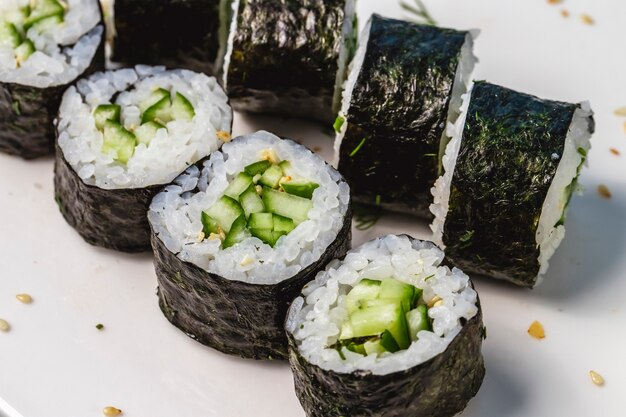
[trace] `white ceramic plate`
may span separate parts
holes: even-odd
[[[584,196],[574,198],[567,224],[567,237],[554,258],[544,285],[532,292],[494,281],[476,280],[482,298],[488,337],[484,345],[487,372],[483,387],[464,413],[463,417],[624,416],[626,412],[626,335],[626,218],[626,119],[615,116],[613,110],[626,104],[626,3],[619,0],[596,1],[568,0],[555,7],[544,0],[425,0],[427,7],[441,26],[482,29],[475,50],[481,61],[475,77],[545,97],[568,101],[590,100],[598,118],[589,168],[583,172]],[[73,417],[100,416],[102,408],[110,404],[124,410],[124,416],[245,417],[304,417],[294,393],[291,373],[286,363],[265,363],[234,359],[198,344],[167,323],[157,306],[155,275],[149,255],[129,256],[88,246],[63,220],[53,200],[52,160],[29,162],[0,155],[0,316],[12,324],[10,333],[0,333],[0,415],[31,417]],[[332,141],[318,125],[267,118],[238,116],[235,121],[235,134],[265,129],[300,140],[330,159]],[[424,239],[430,236],[427,226],[409,217],[387,216],[367,232],[354,231],[354,246],[381,234],[407,232]],[[373,11],[393,17],[405,16],[395,1],[359,0],[362,23]],[[541,341],[530,338],[526,330],[533,319],[543,322],[548,337]],[[606,378],[605,387],[594,386],[587,373],[593,368]],[[598,197],[597,185],[606,184],[614,195],[611,201]],[[36,299],[30,306],[19,303],[14,296],[19,293],[29,293]],[[580,14],[587,13],[597,21],[593,26],[582,24]],[[609,148],[619,149],[624,156],[611,155]],[[567,19],[560,14],[563,7],[572,14]],[[98,332],[96,323],[103,323],[107,329]]]

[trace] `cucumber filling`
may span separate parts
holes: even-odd
[[[0,16],[0,45],[13,48],[16,65],[19,68],[30,56],[36,52],[36,47],[32,40],[27,38],[27,34],[31,28],[40,33],[45,31],[52,30],[64,23],[66,7],[63,2],[56,0],[31,0],[28,6],[18,8],[7,12]]]
[[[304,178],[295,177],[289,161],[280,161],[272,151],[263,151],[263,159],[246,166],[243,171],[235,176],[226,188],[222,197],[202,213],[202,219],[205,239],[221,239],[223,250],[253,236],[273,247],[277,244],[278,240],[295,229],[297,225],[308,219],[308,214],[313,205],[312,200],[314,191],[320,186]]]
[[[184,95],[179,92],[174,93],[160,87],[152,93],[149,98],[138,105],[141,112],[141,125],[137,127],[133,126],[125,127],[121,121],[122,107],[116,104],[103,104],[98,106],[93,113],[96,128],[103,133],[103,140],[102,153],[111,153],[116,161],[123,164],[127,163],[134,153],[136,146],[143,144],[147,147],[160,129],[167,129],[167,123],[174,121],[191,121],[195,115],[195,111],[193,105]]]
[[[337,349],[341,357],[345,357],[343,349],[366,356],[372,355],[379,356],[386,353],[394,353],[408,348],[412,342],[417,341],[419,332],[423,330],[432,330],[432,322],[428,315],[429,308],[422,296],[422,290],[393,278],[389,278],[382,280],[363,279],[345,296],[345,307],[349,316],[342,326],[338,342],[332,348]]]

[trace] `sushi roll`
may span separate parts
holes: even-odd
[[[286,359],[287,349],[284,322],[289,304],[306,284],[333,259],[344,255],[349,248],[351,237],[351,216],[349,187],[332,167],[303,146],[262,131],[232,140],[204,161],[190,168],[172,184],[154,198],[148,215],[151,226],[160,307],[168,320],[195,340],[228,354],[255,359]]]
[[[370,417],[450,417],[462,411],[479,390],[485,374],[484,361],[481,348],[485,333],[479,299],[467,275],[460,270],[441,266],[445,255],[434,244],[404,236],[386,235],[350,251],[342,261],[335,260],[309,284],[291,306],[286,323],[289,342],[289,359],[294,376],[296,393],[308,417]]]
[[[55,137],[53,123],[63,93],[67,87],[79,78],[104,69],[104,29],[98,0],[1,0],[0,5],[0,152],[31,159],[53,154]]]
[[[566,212],[573,193],[578,187],[578,179],[590,148],[590,139],[594,129],[593,113],[588,103],[574,104],[545,100],[485,82],[477,82],[465,98],[464,113],[455,127],[451,127],[453,139],[448,145],[444,159],[445,174],[439,178],[433,192],[435,201],[431,209],[436,218],[431,226],[435,236],[435,241],[444,249],[451,262],[467,271],[509,281],[524,287],[534,287],[548,270],[548,262],[564,237]]]
[[[184,68],[209,74],[213,73],[219,45],[220,13],[220,2],[226,7],[227,1],[213,0],[114,0],[113,5],[113,25],[108,28],[110,32],[109,38],[113,39],[112,60],[127,65],[145,64],[154,65],[163,65],[173,68]]]
[[[308,118],[331,124],[339,107],[341,87],[345,79],[347,67],[356,48],[357,22],[355,11],[355,0],[286,0],[282,1],[264,0],[234,0],[230,12],[230,30],[227,44],[223,49],[225,56],[223,60],[223,83],[236,110]]]
[[[150,230],[146,214],[151,200],[162,186],[169,183],[187,168],[220,147],[223,141],[230,140],[232,113],[227,97],[215,78],[185,70],[166,71],[163,67],[136,66],[136,68],[97,73],[89,78],[81,80],[64,94],[56,124],[58,135],[54,181],[56,200],[65,219],[90,244],[127,252],[150,251]]]
[[[342,108],[336,121],[335,164],[350,184],[355,202],[381,206],[386,209],[429,217],[429,206],[432,201],[430,190],[438,177],[440,160],[448,140],[445,130],[446,124],[455,122],[460,113],[461,97],[467,90],[476,60],[472,53],[473,33],[417,24],[373,15],[361,35],[359,48],[351,65],[343,96]]]

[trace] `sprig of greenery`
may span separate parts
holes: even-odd
[[[436,21],[432,17],[428,11],[422,0],[414,0],[415,5],[410,4],[406,2],[408,0],[400,0],[400,6],[413,17],[413,19],[418,21],[418,22],[433,26],[437,25]]]
[[[364,231],[369,229],[373,227],[379,220],[383,216],[383,211],[382,207],[374,206],[370,206],[359,204],[354,204],[353,209],[353,216],[356,223],[357,230]]]

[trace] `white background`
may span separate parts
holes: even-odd
[[[463,417],[624,416],[626,412],[626,335],[626,259],[626,143],[625,118],[618,118],[612,111],[626,104],[626,2],[570,0],[553,7],[544,0],[425,0],[429,10],[440,25],[462,29],[481,28],[475,51],[481,60],[475,77],[548,98],[570,101],[590,100],[598,117],[589,166],[581,178],[587,193],[574,198],[567,224],[567,237],[555,256],[543,287],[530,291],[483,279],[475,281],[482,299],[488,335],[484,345],[487,373],[483,387],[464,413]],[[72,417],[99,416],[104,405],[122,408],[126,417],[161,416],[204,417],[304,417],[294,393],[291,373],[286,363],[264,363],[231,358],[196,343],[174,328],[161,315],[155,294],[156,282],[150,255],[131,256],[90,247],[64,222],[53,200],[52,159],[28,162],[0,154],[0,316],[11,323],[12,331],[0,334],[0,414],[30,417]],[[264,128],[322,149],[323,156],[330,160],[332,139],[316,125],[279,119],[237,116],[234,128],[236,135]],[[426,226],[409,217],[387,216],[368,232],[354,232],[355,246],[380,234],[408,232],[423,239],[431,236]],[[362,24],[372,11],[394,17],[405,16],[395,1],[359,0]],[[540,342],[528,336],[527,328],[534,319],[543,322],[548,337]],[[587,373],[593,368],[607,379],[604,388],[593,385]],[[598,197],[597,185],[606,184],[613,193],[611,201]],[[30,305],[20,304],[14,297],[19,293],[30,293],[36,301]],[[581,13],[589,13],[597,22],[592,27],[581,22]],[[572,13],[568,20],[559,14],[562,7]],[[623,152],[621,157],[610,154],[611,146]],[[96,323],[105,323],[105,331],[95,330]]]

